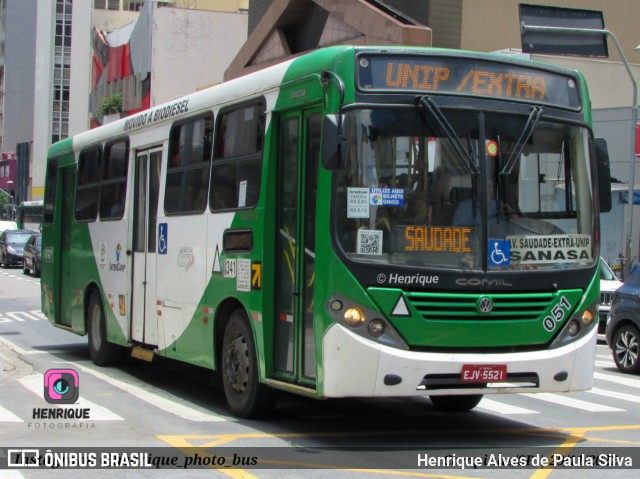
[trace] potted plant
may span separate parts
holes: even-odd
[[[110,123],[108,122],[114,121],[120,118],[120,114],[123,110],[123,97],[122,93],[118,92],[104,98],[101,103],[99,110],[99,114],[103,116],[103,124]]]

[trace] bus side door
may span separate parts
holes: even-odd
[[[136,155],[133,227],[133,252],[131,336],[134,341],[152,345],[158,345],[158,329],[156,287],[156,270],[157,236],[156,231],[160,169],[162,153],[161,147],[152,150],[138,151]]]
[[[321,113],[316,110],[306,110],[301,112],[289,113],[280,117],[278,163],[276,268],[275,355],[275,372],[278,379],[314,388],[316,383],[316,357],[313,321],[315,270],[315,232],[316,196],[320,145]]]

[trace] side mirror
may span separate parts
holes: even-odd
[[[333,170],[343,168],[346,162],[347,150],[346,146],[347,128],[347,121],[343,114],[329,114],[324,117],[323,124],[322,149],[322,163],[325,169]]]
[[[607,212],[611,211],[612,205],[611,187],[610,164],[607,144],[605,139],[601,138],[597,138],[593,140],[595,153],[597,182],[598,190],[599,206],[600,212]]]

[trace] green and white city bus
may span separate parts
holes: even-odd
[[[43,200],[34,200],[30,201],[24,201],[20,203],[17,215],[17,225],[19,229],[30,229],[35,231],[40,230],[42,222],[43,210]]]
[[[598,161],[591,126],[590,102],[584,78],[578,72],[497,55],[419,48],[337,46],[323,49],[184,97],[59,142],[49,150],[46,178],[42,263],[43,311],[54,325],[87,337],[92,360],[99,365],[114,362],[125,350],[140,358],[166,357],[220,372],[228,405],[234,414],[246,417],[268,414],[278,389],[318,398],[353,397],[430,396],[436,407],[449,411],[470,410],[488,393],[585,390],[592,386],[598,312],[598,208],[609,201],[607,156]]]

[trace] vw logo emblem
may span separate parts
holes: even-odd
[[[485,314],[490,313],[493,309],[493,303],[492,299],[486,296],[484,296],[479,298],[477,305],[478,311]]]

